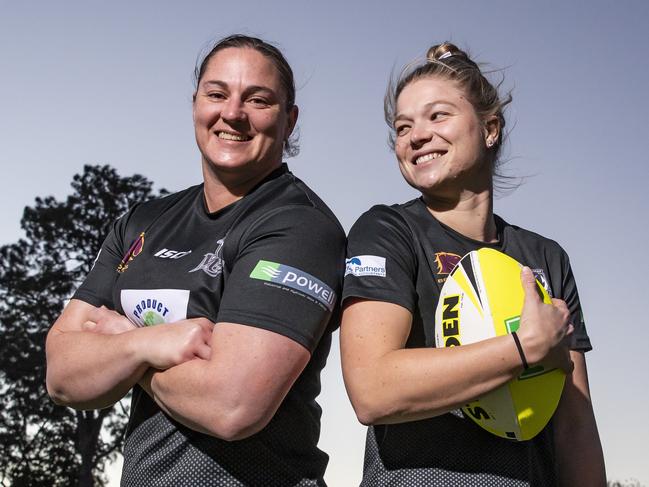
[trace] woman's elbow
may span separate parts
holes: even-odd
[[[250,437],[262,430],[265,426],[265,424],[260,426],[243,424],[220,424],[209,431],[210,435],[229,442],[242,440]]]
[[[49,396],[54,403],[61,406],[68,406],[72,403],[66,391],[65,386],[65,381],[59,379],[53,367],[48,362],[48,366],[46,374],[46,389]]]
[[[369,426],[388,423],[388,418],[391,418],[394,414],[392,411],[378,405],[369,405],[358,406],[354,406],[354,411],[359,422],[365,426]]]
[[[54,352],[56,338],[59,333],[52,328],[47,335],[46,344],[46,378],[45,383],[47,392],[52,401],[57,405],[66,406],[70,405],[70,400],[66,391],[66,381],[63,373],[61,361],[55,359],[56,355]]]
[[[350,400],[358,421],[365,426],[369,426],[383,423],[385,419],[393,413],[392,409],[389,405],[374,394],[370,394],[365,392],[359,392],[354,394],[350,394]]]
[[[245,439],[257,433],[267,426],[272,418],[273,414],[268,414],[263,411],[259,411],[251,407],[243,407],[239,406],[225,413],[221,410],[217,417],[212,418],[207,429],[210,435],[226,441],[236,441]]]
[[[88,396],[88,391],[80,392],[65,386],[71,381],[63,377],[57,377],[49,368],[46,375],[46,389],[49,396],[53,403],[59,406],[64,406],[79,410],[86,410],[101,409],[112,406],[116,402],[103,398]]]
[[[375,425],[380,423],[380,416],[373,411],[369,409],[354,408],[356,415],[358,421],[365,426],[370,426]]]
[[[71,402],[62,389],[54,387],[48,380],[46,386],[47,392],[50,398],[54,404],[61,406],[69,406]]]
[[[56,383],[48,377],[46,380],[46,388],[49,396],[53,403],[59,406],[64,406],[79,410],[94,409],[99,409],[88,404],[76,401],[71,395],[63,386]]]

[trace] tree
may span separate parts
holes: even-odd
[[[73,194],[61,202],[52,197],[36,198],[34,206],[25,208],[21,224],[26,236],[18,242],[0,247],[0,484],[39,486],[103,486],[107,481],[104,470],[107,461],[113,460],[120,449],[128,412],[120,403],[111,408],[95,411],[77,411],[51,403],[45,388],[45,339],[47,332],[69,298],[89,271],[104,239],[109,233],[112,223],[136,202],[149,199],[153,196],[152,183],[143,176],[120,177],[110,166],[84,166],[83,173],[74,176],[72,183]]]

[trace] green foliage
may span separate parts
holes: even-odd
[[[99,411],[79,411],[55,405],[49,398],[45,386],[45,338],[50,327],[60,313],[65,303],[87,274],[113,222],[135,203],[153,198],[152,183],[142,176],[121,177],[110,166],[84,166],[83,173],[74,176],[72,183],[73,194],[61,202],[52,197],[36,198],[34,206],[25,208],[21,224],[26,236],[18,242],[0,247],[0,484],[39,486],[103,486],[106,482],[104,468],[106,461],[114,459],[120,448],[128,414],[119,403],[112,408]]]

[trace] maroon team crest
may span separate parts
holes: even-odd
[[[145,233],[141,232],[138,238],[133,242],[124,256],[121,261],[117,268],[117,272],[122,273],[128,268],[128,264],[136,257],[140,254],[143,249],[144,243],[144,239]]]
[[[435,262],[437,265],[437,275],[449,274],[460,260],[461,256],[453,253],[445,252],[436,252],[435,255]]]

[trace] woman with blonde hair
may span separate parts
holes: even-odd
[[[508,223],[493,213],[493,194],[505,124],[503,108],[511,99],[502,97],[469,56],[450,42],[431,47],[424,62],[409,66],[388,89],[385,107],[395,153],[404,179],[421,193],[421,197],[403,204],[375,206],[358,219],[348,237],[348,260],[343,295],[343,319],[341,327],[341,353],[346,387],[359,420],[369,426],[362,485],[492,486],[600,486],[605,484],[604,462],[589,392],[584,353],[591,348],[582,317],[578,294],[568,257],[558,243]],[[460,347],[435,348],[435,312],[442,285],[455,264],[464,254],[482,247],[494,248],[511,256],[524,265],[521,276],[526,298],[517,336],[507,335]],[[553,419],[540,434],[530,441],[514,442],[487,433],[462,414],[460,407],[520,375],[525,366],[537,364],[564,369],[567,375],[563,394]],[[542,303],[535,292],[535,273],[554,299],[551,305]]]

